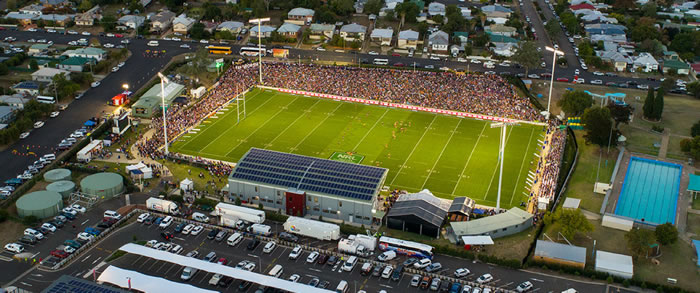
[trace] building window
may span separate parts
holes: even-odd
[[[508,228],[503,228],[502,231],[506,231],[507,229]]]
[[[317,203],[318,203],[318,197],[314,197],[314,202]]]
[[[310,201],[312,200],[311,197],[307,197],[307,201],[311,202]]]
[[[312,208],[310,206],[306,206],[306,210],[308,211]]]
[[[319,211],[319,207],[314,207],[313,210],[315,211]]]
[[[342,201],[338,201],[338,206],[341,207],[342,207]]]
[[[278,201],[277,199],[276,204],[281,205],[282,203],[279,199]]]
[[[259,192],[258,187],[259,186],[255,186],[255,192]]]
[[[368,217],[364,217],[364,220],[370,220],[370,218]]]

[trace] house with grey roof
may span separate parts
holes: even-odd
[[[14,108],[9,106],[0,106],[0,124],[9,124],[15,120],[15,115]]]
[[[537,240],[533,259],[539,261],[559,265],[563,265],[577,267],[582,269],[585,267],[586,259],[586,248],[567,244],[541,240]]]
[[[310,25],[310,33],[309,38],[318,40],[319,39],[332,39],[333,36],[335,31],[335,26],[331,24],[315,24],[315,23]]]
[[[250,33],[250,37],[254,37],[257,38],[258,36],[258,31],[260,31],[260,36],[263,38],[267,38],[271,36],[272,32],[276,30],[274,27],[263,25],[261,26],[255,25],[250,28],[249,33]]]
[[[59,74],[64,74],[67,80],[70,80],[70,72],[65,70],[52,68],[45,68],[47,67],[39,69],[31,74],[32,78],[32,80],[39,82],[43,82],[50,83],[53,81],[53,77]]]
[[[37,82],[31,81],[23,81],[16,84],[11,87],[14,91],[20,94],[32,96],[34,96],[38,95],[40,90],[40,86]]]
[[[28,5],[19,9],[20,14],[21,13],[28,14],[33,14],[39,16],[43,15],[42,14],[42,11],[44,7],[41,5],[35,4],[32,4]]]
[[[11,11],[4,16],[5,19],[13,19],[17,21],[21,24],[24,25],[28,25],[32,23],[34,21],[39,19],[39,15],[19,12]]]
[[[436,31],[429,36],[429,45],[432,53],[442,54],[446,54],[448,52],[449,40],[449,36],[446,32],[440,31]]]
[[[351,23],[342,26],[340,30],[340,37],[348,41],[358,41],[362,42],[365,38],[367,29],[366,27],[355,23]]]
[[[79,14],[75,17],[75,24],[79,26],[93,26],[96,20],[98,21],[102,19],[102,15],[100,12],[100,7],[99,5],[95,5],[94,7],[83,13]]]
[[[505,36],[512,37],[516,35],[517,35],[517,29],[513,27],[508,26],[501,24],[494,24],[485,27],[484,30],[488,34]]]
[[[228,31],[232,33],[233,34],[238,34],[244,26],[245,25],[241,22],[233,21],[226,21],[221,23],[217,26],[217,30],[220,31]]]
[[[178,33],[187,34],[188,32],[196,22],[196,20],[187,16],[187,15],[183,13],[174,19],[172,23],[173,27],[173,31]]]
[[[625,71],[628,65],[632,63],[631,59],[621,53],[613,51],[597,51],[596,54],[604,61],[612,63],[616,71]]]
[[[647,73],[657,71],[659,67],[659,63],[650,53],[644,52],[638,55],[638,56],[634,58],[633,65],[634,69],[640,70]]]
[[[288,38],[293,38],[295,39],[299,37],[301,32],[301,27],[298,25],[291,23],[283,23],[277,30],[278,33]]]
[[[307,24],[312,22],[315,12],[314,10],[305,8],[297,7],[298,8],[291,9],[288,13],[287,18],[285,21],[286,23],[290,23],[298,25],[302,25]]]
[[[411,49],[415,50],[417,47],[419,39],[419,32],[415,31],[408,29],[410,30],[406,30],[399,32],[398,38],[397,47],[403,49]]]
[[[438,2],[433,2],[428,5],[428,14],[432,17],[438,15],[446,16],[446,5]]]
[[[118,19],[117,23],[122,26],[132,29],[137,29],[142,26],[145,21],[145,17],[144,16],[132,15],[125,15]]]
[[[97,60],[98,62],[104,60],[107,56],[107,51],[99,48],[90,47],[80,48],[73,50],[67,50],[61,54],[70,57],[78,57],[89,58]]]
[[[24,109],[24,105],[28,103],[31,99],[24,96],[23,94],[17,93],[18,94],[8,95],[4,95],[0,96],[0,103],[3,103],[15,109],[21,110]]]
[[[378,44],[381,46],[390,46],[393,36],[393,29],[389,28],[386,29],[376,28],[371,32],[370,37],[370,41],[374,43]]]
[[[176,15],[175,13],[168,10],[164,10],[150,18],[151,28],[152,30],[161,31],[167,30],[171,26],[172,22]]]

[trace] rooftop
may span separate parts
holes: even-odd
[[[521,224],[533,217],[527,212],[516,207],[514,207],[503,213],[490,216],[465,222],[455,222],[449,223],[457,236],[470,235],[479,235],[511,226]]]
[[[315,13],[315,11],[311,9],[303,8],[298,7],[298,8],[291,9],[288,13],[288,16],[313,16]]]
[[[570,245],[548,241],[541,240],[537,240],[536,244],[535,255],[548,258],[559,259],[572,262],[581,263],[585,264],[586,260],[586,248],[577,246]]]
[[[416,31],[410,30],[407,30],[399,32],[398,38],[400,39],[411,40],[418,40],[419,38],[419,33]]]
[[[393,30],[389,28],[390,29],[385,29],[375,28],[372,32],[370,36],[370,37],[375,38],[387,38],[391,39],[393,35]]]
[[[445,219],[451,202],[435,197],[429,190],[425,189],[417,193],[401,195],[388,212],[387,217],[415,216],[423,221],[436,227],[440,227]]]
[[[342,26],[340,30],[341,32],[352,33],[366,33],[366,27],[355,23],[350,23],[352,24],[347,24]]]

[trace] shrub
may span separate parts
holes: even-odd
[[[29,215],[22,218],[22,222],[24,225],[31,226],[36,225],[39,220],[39,218],[33,215]]]

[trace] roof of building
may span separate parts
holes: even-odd
[[[79,65],[81,66],[95,61],[91,58],[79,57],[70,57],[60,62],[61,65]]]
[[[696,264],[699,268],[700,266],[700,240],[696,240],[692,239],[692,243],[695,248],[696,256],[697,262],[696,260]]]
[[[451,222],[450,224],[454,232],[457,236],[468,235],[480,235],[489,232],[499,230],[505,227],[522,224],[532,218],[532,215],[527,212],[516,207],[514,207],[506,212],[466,222]]]
[[[2,117],[12,113],[14,108],[9,106],[0,106],[0,117]]]
[[[319,24],[315,23],[310,25],[310,29],[313,33],[314,32],[333,31],[335,28],[335,26],[331,24]]]
[[[187,15],[183,13],[175,18],[174,20],[173,18],[173,25],[178,24],[182,24],[188,27],[192,25],[193,25],[196,20],[187,16]]]
[[[236,30],[244,26],[245,25],[241,22],[233,21],[226,21],[221,23],[220,23],[217,28],[219,30]]]
[[[428,6],[428,11],[431,12],[444,12],[446,8],[445,4],[438,2],[431,2]]]
[[[274,27],[265,25],[259,26],[255,25],[250,28],[250,32],[253,33],[258,33],[258,29],[259,30],[264,34],[265,33],[271,32],[276,30]]]
[[[584,9],[595,10],[595,8],[593,5],[586,3],[580,3],[582,4],[568,6],[570,7],[568,8],[573,11],[578,10]]]
[[[489,38],[492,43],[518,43],[518,40],[514,38],[508,36],[498,35],[488,33]]]
[[[340,30],[341,32],[352,33],[366,33],[366,27],[355,23],[351,23],[349,24],[343,25]]]
[[[453,34],[453,37],[461,37],[468,38],[469,34],[468,32],[459,31],[455,31]]]
[[[475,205],[475,201],[473,199],[466,197],[457,197],[455,198],[454,198],[448,210],[449,213],[461,213],[466,215],[470,214]]]
[[[174,82],[169,82],[164,86],[165,98],[166,103],[170,103],[174,99],[184,90],[185,86]],[[156,84],[143,94],[139,100],[139,101],[144,98],[154,98],[160,102],[161,98],[161,84]]]
[[[63,275],[54,281],[45,289],[40,293],[53,293],[76,292],[90,292],[113,293],[125,293],[130,292],[123,290],[105,285],[98,284],[90,280],[74,277],[70,275]]]
[[[49,68],[45,67],[36,71],[31,74],[33,76],[53,76],[61,73],[68,74],[69,72],[65,70],[53,68]]]
[[[200,288],[193,285],[171,281],[163,278],[140,273],[136,271],[127,270],[114,266],[110,265],[100,274],[97,280],[101,283],[106,283],[136,291],[143,292],[152,292],[156,293],[169,292],[181,292],[204,293],[215,293],[216,291]],[[94,290],[84,291],[80,290],[75,292],[102,292],[101,290]],[[63,292],[74,292],[72,291],[60,291]],[[128,279],[128,282],[123,281]]]
[[[490,32],[509,33],[514,33],[518,30],[516,28],[504,25],[505,24],[492,24],[494,25],[487,26],[485,29],[486,32]]]
[[[72,19],[73,19],[74,15],[68,15],[50,14],[41,14],[43,15],[39,16],[39,19],[47,21],[66,21]]]
[[[39,16],[35,14],[29,13],[22,13],[13,11],[8,13],[4,16],[4,18],[11,19],[17,19],[21,20],[26,19],[34,20],[35,19],[39,19]]]
[[[262,183],[296,189],[368,201],[373,199],[388,172],[388,169],[312,157],[273,151],[255,148],[251,148],[240,160],[230,175],[231,179]]]
[[[40,12],[44,9],[43,5],[35,4],[31,4],[20,8],[20,11],[27,11]]]
[[[38,90],[40,85],[32,81],[22,81],[24,82],[20,82],[12,86],[12,88],[19,89],[34,89]]]
[[[651,54],[644,52],[646,53],[640,53],[640,55],[634,59],[634,63],[637,64],[643,64],[641,65],[650,64],[657,64],[658,66],[658,62]]]
[[[150,20],[152,22],[168,22],[172,20],[176,15],[175,13],[168,10],[164,10],[153,16]]]
[[[98,56],[104,55],[108,52],[104,50],[99,48],[90,47],[86,47],[84,48],[77,48],[79,49],[65,51],[62,55],[72,55],[70,54],[77,55]]]
[[[48,44],[34,44],[30,46],[30,50],[37,50],[42,51],[47,49],[52,46]]]
[[[32,99],[26,98],[21,94],[14,94],[12,95],[4,95],[0,96],[0,102],[2,103],[6,103],[10,105],[25,104],[31,100]]]
[[[435,197],[429,190],[425,189],[417,193],[407,194],[401,195],[388,212],[387,217],[391,217],[414,216],[436,227],[440,227],[442,224],[447,214],[450,204],[448,201]]]
[[[602,59],[608,61],[606,60],[611,60],[615,62],[619,62],[630,63],[631,61],[629,58],[625,57],[622,53],[611,51],[596,51],[597,55]]]
[[[315,12],[314,10],[305,8],[298,7],[293,9],[292,9],[288,12],[288,16],[312,16],[316,13]]]
[[[406,30],[399,32],[398,39],[411,40],[418,40],[419,38],[419,32],[415,31],[408,29],[410,30]]]
[[[556,259],[585,264],[586,260],[586,248],[582,247],[564,244],[548,241],[541,240],[537,240],[536,244],[535,255],[542,257]]]
[[[141,24],[145,21],[145,17],[144,16],[132,15],[126,15],[119,18],[118,23],[123,24],[131,22],[133,22],[137,24]]]
[[[449,43],[449,35],[445,32],[439,30],[429,35],[429,42],[440,45],[440,44],[444,45],[448,45]]]
[[[298,25],[290,23],[286,23],[282,24],[277,30],[279,33],[298,33],[301,29],[302,28]]]
[[[372,32],[370,36],[372,38],[392,38],[393,34],[393,29],[389,28],[385,29],[375,28]]]
[[[665,67],[677,69],[689,69],[690,67],[687,63],[679,60],[664,60],[663,65]]]
[[[596,260],[595,267],[597,271],[600,267],[602,269],[620,272],[632,274],[633,272],[633,261],[631,256],[614,253],[598,250],[596,253]]]
[[[700,191],[700,176],[690,173],[689,175],[689,179],[688,190],[695,191]]]
[[[511,13],[514,12],[510,9],[506,7],[499,5],[486,5],[481,8],[481,11],[486,12],[496,12]]]

